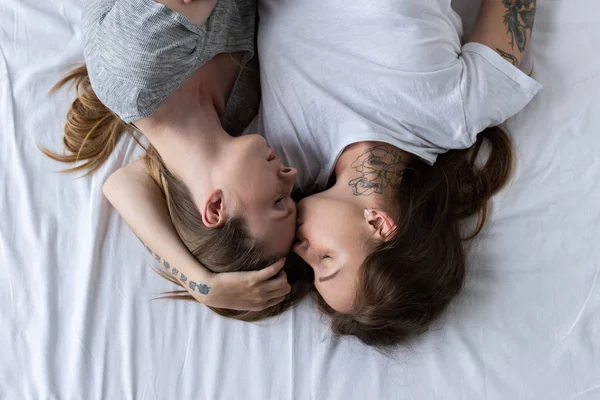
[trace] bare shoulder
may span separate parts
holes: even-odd
[[[119,191],[120,187],[127,186],[133,181],[144,179],[148,174],[143,159],[138,159],[114,171],[105,181],[102,188],[104,195],[110,199],[115,192]]]

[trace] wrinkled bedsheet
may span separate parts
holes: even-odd
[[[492,219],[469,250],[469,274],[465,290],[434,329],[415,342],[384,355],[351,339],[334,340],[311,299],[276,319],[254,324],[226,320],[191,302],[151,300],[172,286],[149,269],[152,259],[101,194],[101,185],[110,173],[138,155],[141,150],[130,137],[122,140],[109,162],[90,178],[54,173],[63,166],[42,156],[36,144],[59,150],[62,127],[73,92],[65,89],[50,97],[48,91],[70,64],[82,61],[81,0],[2,0],[0,7],[0,313],[0,399],[421,399],[557,399],[600,400],[600,19],[600,4],[595,0],[540,0],[529,56],[534,76],[545,87],[527,108],[508,122],[517,153],[517,168],[510,185],[492,200]],[[470,22],[476,9],[469,1],[456,5]]]

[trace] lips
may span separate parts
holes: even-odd
[[[275,159],[276,157],[276,150],[271,148],[267,160],[269,162]]]

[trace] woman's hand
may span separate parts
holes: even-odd
[[[171,220],[164,195],[154,181],[148,174],[142,160],[138,160],[113,173],[103,186],[104,193],[123,218],[131,227],[147,249],[180,284],[200,303],[217,308],[254,311],[264,309],[281,302],[291,289],[284,271],[281,271],[285,262],[285,258],[262,270],[245,272],[213,273],[200,264],[192,255],[180,239]]]
[[[208,294],[200,294],[194,291],[189,291],[200,302],[208,306],[219,308],[238,310],[259,311],[272,306],[281,302],[290,291],[291,287],[287,281],[286,273],[282,269],[285,262],[285,257],[270,266],[259,271],[216,273],[212,275],[208,283]]]

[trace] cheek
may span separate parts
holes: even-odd
[[[271,182],[265,179],[263,171],[255,168],[251,169],[247,166],[245,170],[240,172],[237,179],[240,183],[240,195],[247,199],[248,205],[247,203],[248,208],[256,212],[272,208],[274,202],[276,198],[274,194],[275,189]]]
[[[350,236],[354,236],[350,234],[357,230],[356,222],[346,213],[333,211],[330,213],[323,213],[318,220],[323,234],[327,234],[327,237],[331,238],[331,242],[341,244],[345,243]]]
[[[354,300],[354,290],[352,286],[347,284],[344,282],[339,282],[332,280],[331,282],[327,282],[319,285],[320,284],[314,283],[317,290],[326,303],[335,310],[342,313],[351,313]]]

